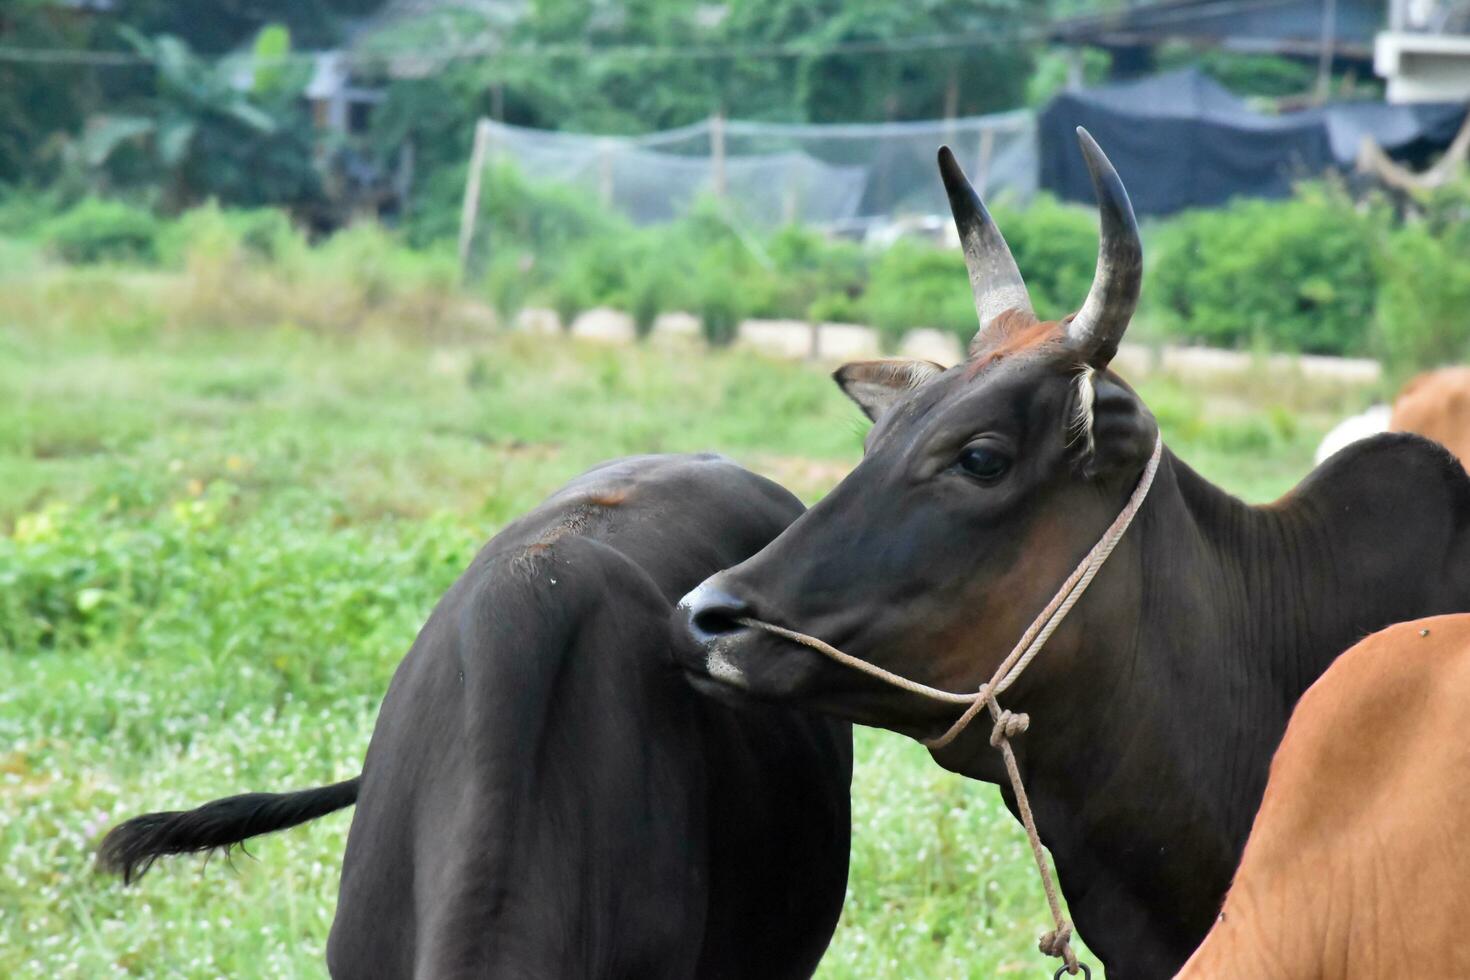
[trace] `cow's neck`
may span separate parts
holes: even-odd
[[[1064,892],[1080,932],[1108,964],[1110,977],[1171,976],[1209,929],[1234,870],[1267,779],[1269,762],[1297,698],[1362,632],[1428,611],[1411,608],[1412,579],[1424,576],[1410,548],[1376,557],[1372,573],[1359,574],[1343,542],[1363,547],[1382,537],[1383,515],[1368,506],[1349,514],[1331,494],[1296,494],[1271,507],[1250,507],[1215,487],[1167,453],[1147,505],[1110,563],[1046,655],[1069,667],[1030,673],[1015,688],[1006,706],[1032,713],[1032,730],[1016,742],[1042,836],[1055,857]],[[967,762],[941,757],[943,765],[1003,784],[982,733],[969,742]],[[1434,555],[1419,555],[1422,564],[1440,563]]]

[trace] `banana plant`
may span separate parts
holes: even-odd
[[[265,28],[257,38],[248,64],[253,76],[242,74],[239,63],[209,61],[193,53],[185,42],[168,34],[150,38],[126,26],[118,28],[123,39],[155,69],[156,92],[133,113],[101,115],[90,119],[78,145],[82,162],[94,170],[102,168],[125,146],[139,146],[149,153],[166,176],[173,197],[187,199],[187,175],[202,129],[221,124],[237,131],[242,139],[268,138],[278,132],[291,101],[306,85],[305,67],[289,60],[289,34],[278,25]]]

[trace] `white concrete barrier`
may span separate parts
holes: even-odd
[[[671,312],[658,315],[650,333],[651,339],[660,342],[668,342],[682,344],[694,343],[702,340],[701,324],[698,318],[688,312]]]
[[[607,308],[594,308],[579,315],[572,324],[571,332],[574,337],[605,344],[628,345],[636,340],[636,330],[632,317],[625,313]]]
[[[559,316],[554,310],[543,308],[524,308],[515,316],[514,327],[519,331],[539,335],[556,335],[562,333],[562,328]]]
[[[777,320],[749,319],[740,323],[734,345],[774,356],[795,359],[810,356],[813,346],[813,331],[810,324],[796,320]]]
[[[903,339],[899,347],[899,355],[903,357],[928,360],[949,367],[963,360],[964,352],[959,340],[954,334],[927,328],[921,328],[909,332]]]
[[[1160,371],[1186,377],[1202,378],[1264,372],[1275,375],[1299,375],[1308,379],[1367,385],[1374,384],[1382,379],[1382,366],[1372,359],[1330,357],[1320,355],[1266,354],[1193,346],[1166,346],[1155,348],[1140,344],[1123,343],[1113,361],[1113,366],[1126,376],[1136,376]]]
[[[857,359],[870,359],[883,356],[877,332],[872,328],[860,325],[833,323],[822,323],[819,328],[817,356],[824,359],[848,360]]]
[[[1203,379],[1258,373],[1365,386],[1380,382],[1383,368],[1374,360],[1307,355],[1263,354],[1194,346],[1151,347],[1143,344],[1124,343],[1112,364],[1125,377],[1140,377],[1160,372],[1188,379]],[[810,323],[798,320],[746,319],[739,326],[734,345],[782,359],[818,358],[833,361],[883,357],[878,333],[868,326],[825,322],[815,329]],[[617,310],[600,308],[583,312],[572,325],[571,335],[595,342],[620,345],[635,342],[636,333],[631,316]],[[955,335],[931,329],[916,329],[906,334],[899,347],[899,356],[927,359],[948,366],[963,359],[963,346]],[[699,318],[685,311],[660,314],[650,334],[654,342],[688,344],[702,340]],[[520,331],[545,335],[561,333],[561,324],[554,310],[528,307],[517,315],[514,326]]]

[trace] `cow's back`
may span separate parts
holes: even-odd
[[[1274,760],[1264,799],[1219,921],[1180,976],[1196,978],[1241,978],[1470,976],[1470,951],[1462,942],[1470,902],[1465,885],[1470,878],[1470,738],[1465,735],[1470,703],[1470,613],[1403,622],[1373,635],[1342,655],[1299,701]]]
[[[1463,464],[1470,459],[1470,367],[1449,367],[1416,376],[1406,384],[1394,401],[1389,428],[1394,431],[1412,432],[1437,441],[1450,450]]]
[[[846,883],[848,727],[776,709],[739,712],[699,696],[682,680],[670,657],[668,620],[675,600],[704,577],[759,550],[801,511],[788,493],[720,457],[637,457],[603,465],[579,477],[490,541],[435,610],[390,685],[369,750],[348,847],[328,960],[337,976],[765,976],[809,972],[834,927]],[[782,971],[734,969],[767,949]],[[780,922],[760,919],[773,905],[788,913]]]

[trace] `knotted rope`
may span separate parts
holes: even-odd
[[[1030,716],[1001,709],[995,696],[1009,688],[1030,664],[1091,583],[1132,522],[1149,492],[1161,460],[1162,440],[1157,438],[1150,459],[1124,508],[1035,619],[992,675],[974,694],[958,694],[925,685],[848,654],[815,637],[756,619],[738,618],[740,625],[760,629],[810,648],[839,663],[862,672],[892,686],[936,701],[966,705],[966,709],[945,733],[922,742],[933,751],[949,744],[968,726],[983,708],[988,710],[994,723],[989,743],[1001,751],[1016,803],[1043,885],[1055,928],[1041,935],[1038,946],[1043,954],[1063,959],[1065,972],[1076,975],[1080,966],[1070,946],[1071,927],[1062,914],[1056,888],[1040,839],[1010,740],[1028,729]]]

